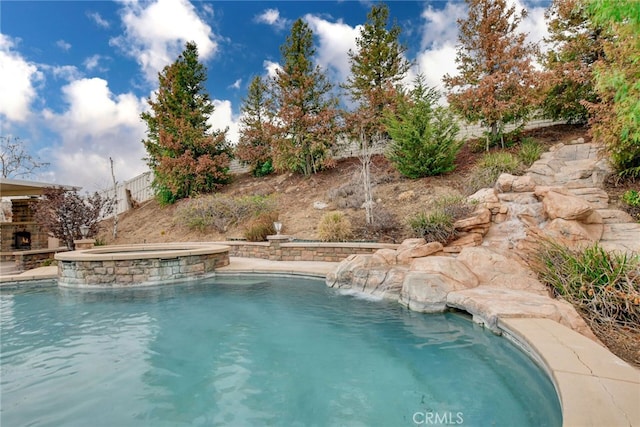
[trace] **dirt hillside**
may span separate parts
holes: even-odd
[[[360,208],[345,207],[358,205],[358,196],[346,194],[351,189],[358,191],[359,159],[347,159],[339,162],[337,167],[309,177],[286,173],[257,178],[245,174],[234,177],[233,181],[220,192],[235,196],[244,195],[273,195],[277,197],[279,209],[279,218],[283,225],[283,232],[299,239],[317,240],[316,227],[322,216],[329,210],[341,210],[348,215],[356,232],[357,239],[387,242],[398,242],[409,235],[405,225],[407,216],[429,208],[438,196],[453,194],[465,194],[465,188],[470,170],[483,153],[471,150],[472,143],[467,143],[457,157],[456,171],[440,176],[413,180],[402,177],[383,156],[376,156],[372,170],[376,210],[392,214],[399,228],[391,232],[373,232],[364,228],[364,210]],[[211,230],[200,231],[191,230],[175,219],[176,208],[189,201],[184,199],[173,205],[162,207],[154,200],[150,200],[119,216],[117,239],[112,238],[112,220],[103,221],[98,238],[107,244],[114,244],[189,241],[214,241],[243,237],[242,226],[227,231],[224,235]],[[588,138],[586,128],[563,125],[529,131],[527,135],[546,146],[580,137]],[[327,207],[321,210],[313,206],[315,202],[326,203]]]

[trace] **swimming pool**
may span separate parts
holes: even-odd
[[[248,276],[241,278],[221,278],[147,289],[85,290],[49,288],[0,293],[2,425],[67,426],[102,426],[262,425],[303,426],[308,425],[389,426],[441,424],[561,426],[561,410],[555,390],[547,376],[525,355],[506,341],[457,314],[425,315],[409,311],[394,303],[346,296],[316,280]]]

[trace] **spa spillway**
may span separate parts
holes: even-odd
[[[215,269],[229,264],[229,246],[201,243],[182,243],[180,244],[148,244],[107,246],[56,254],[55,258],[58,262],[58,285],[65,287],[88,287],[97,288],[143,286],[156,285],[181,280],[198,279],[213,276]]]

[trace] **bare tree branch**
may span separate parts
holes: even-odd
[[[0,136],[0,172],[3,178],[26,178],[32,175],[35,170],[49,166],[49,162],[40,162],[38,158],[32,155],[25,150],[25,144],[21,142],[18,137]]]

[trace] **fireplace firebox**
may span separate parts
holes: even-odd
[[[31,233],[26,231],[19,231],[14,233],[14,246],[16,250],[27,250],[31,249]]]

